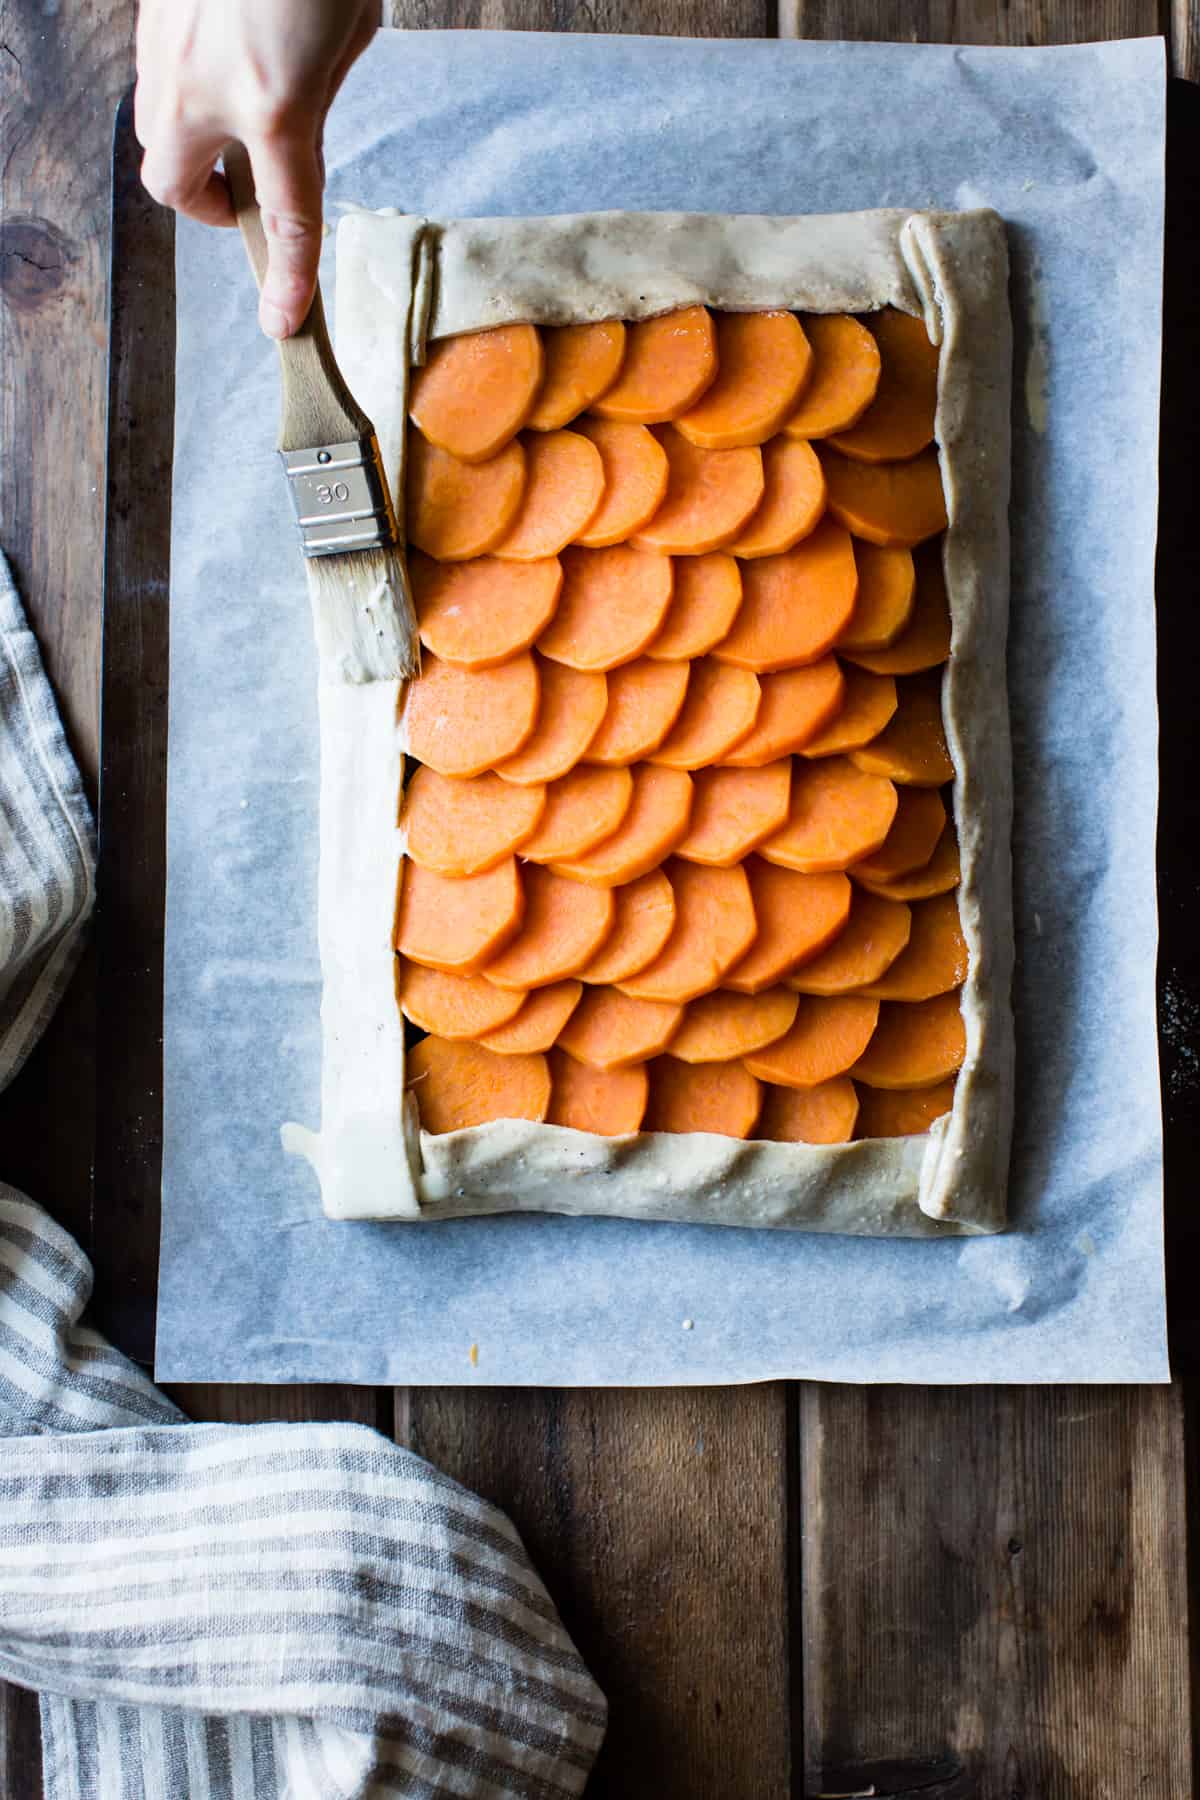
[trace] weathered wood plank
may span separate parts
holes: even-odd
[[[778,19],[779,36],[816,39],[1011,45],[1065,43],[1158,34],[1164,27],[1159,0],[779,0]],[[1188,8],[1189,0],[1175,0],[1180,9]]]
[[[264,1422],[350,1422],[386,1430],[390,1427],[389,1396],[387,1390],[317,1385],[299,1386],[281,1385],[175,1384],[163,1390],[192,1420],[242,1425]]]
[[[445,29],[470,27],[500,30],[527,30],[557,32],[657,34],[704,37],[760,37],[774,35],[774,6],[771,0],[384,0],[390,23],[398,27]]]
[[[1169,0],[1169,38],[1171,70],[1174,75],[1192,81],[1200,80],[1200,7],[1195,0]]]

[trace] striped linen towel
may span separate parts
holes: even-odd
[[[558,1800],[581,1793],[604,1732],[605,1706],[508,1519],[415,1456],[362,1426],[334,1425],[193,1426],[134,1366],[79,1321],[91,1292],[92,1270],[76,1243],[27,1198],[0,1182],[0,1677],[40,1692],[46,1800],[365,1800],[395,1794],[422,1800]],[[91,820],[32,638],[0,556],[0,1087],[16,1072],[46,1022],[75,964],[93,896],[94,841]]]

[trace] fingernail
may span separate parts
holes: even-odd
[[[282,339],[288,335],[288,321],[284,313],[271,302],[264,301],[260,304],[259,315],[261,327],[265,334],[274,339]]]

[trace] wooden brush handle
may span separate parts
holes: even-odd
[[[278,443],[280,450],[309,449],[373,436],[373,426],[351,395],[338,369],[329,337],[318,285],[307,318],[292,337],[278,341],[283,390],[282,411]],[[255,193],[249,157],[243,144],[232,142],[224,148],[223,163],[244,244],[260,290],[267,270],[268,246]]]

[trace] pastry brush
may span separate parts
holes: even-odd
[[[306,320],[292,337],[278,341],[282,380],[282,409],[278,442],[297,518],[323,675],[347,682],[405,679],[416,672],[419,657],[416,624],[392,506],[374,427],[352,396],[336,365],[318,286]],[[244,243],[260,289],[266,272],[268,252],[247,151],[233,142],[223,151],[223,162]]]

